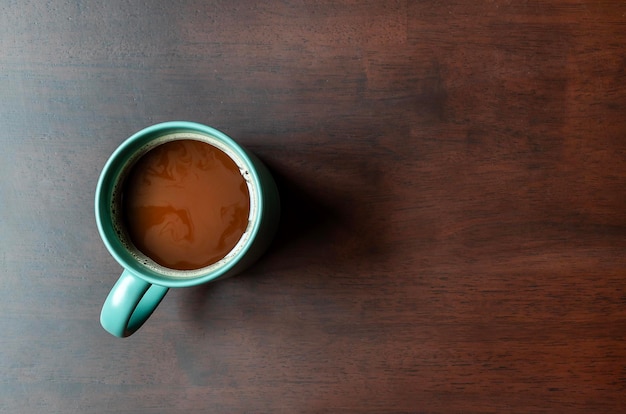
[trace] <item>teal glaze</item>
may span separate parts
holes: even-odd
[[[280,213],[280,201],[277,187],[269,171],[258,158],[234,142],[231,138],[219,131],[207,126],[192,122],[177,121],[158,124],[139,131],[124,142],[115,150],[105,165],[98,181],[95,197],[95,213],[97,226],[102,239],[109,252],[122,267],[124,271],[106,299],[101,312],[101,323],[105,330],[117,337],[126,337],[132,335],[147,320],[166,294],[169,288],[194,286],[210,282],[239,273],[256,261],[267,249],[272,240],[278,225]],[[207,134],[224,142],[243,159],[255,186],[259,190],[257,215],[249,241],[230,262],[219,268],[193,278],[186,279],[174,278],[161,274],[137,261],[126,249],[117,236],[112,223],[111,206],[114,185],[125,164],[141,148],[152,140],[161,136],[186,131]]]
[[[150,316],[164,297],[169,288],[163,286],[151,284],[127,271],[124,271],[112,289],[103,306],[100,321],[105,330],[118,337],[125,337],[129,336],[137,330]]]

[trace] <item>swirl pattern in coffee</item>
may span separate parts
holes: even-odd
[[[167,142],[151,150],[140,158],[131,169],[123,186],[122,203],[125,226],[132,242],[138,249],[157,263],[168,268],[180,270],[198,269],[214,263],[226,256],[235,246],[247,228],[250,209],[250,196],[246,182],[235,162],[221,150],[207,143],[188,139]]]

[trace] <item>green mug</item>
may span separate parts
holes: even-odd
[[[270,173],[260,160],[223,133],[205,125],[191,122],[176,121],[158,124],[144,129],[131,136],[116,149],[104,166],[97,185],[95,196],[95,216],[100,235],[109,252],[122,267],[123,271],[104,302],[100,318],[103,328],[114,336],[125,337],[132,335],[151,315],[170,288],[196,286],[237,274],[247,268],[266,251],[277,229],[280,215],[280,201],[277,187]],[[250,198],[248,224],[236,245],[223,258],[212,264],[198,269],[180,270],[169,268],[156,262],[133,244],[126,228],[121,205],[124,181],[130,170],[141,157],[153,148],[168,142],[183,139],[191,139],[205,142],[227,154],[235,163],[245,180]]]

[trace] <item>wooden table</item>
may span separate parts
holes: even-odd
[[[534,413],[626,413],[626,3],[619,1],[432,1],[87,1],[5,1],[0,7],[0,273],[0,413]],[[100,241],[94,221],[93,198],[97,178],[106,159],[123,140],[143,127],[165,120],[192,120],[219,128],[255,152],[269,165],[280,183],[285,211],[278,237],[268,254],[247,273],[210,285],[171,291],[147,324],[136,335],[124,340],[110,336],[98,324],[101,305],[121,270]]]

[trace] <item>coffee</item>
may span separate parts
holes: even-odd
[[[213,264],[223,258],[233,249],[244,233],[248,225],[250,206],[250,196],[247,184],[237,164],[223,151],[205,142],[191,139],[179,139],[159,145],[140,157],[130,170],[123,186],[122,205],[124,225],[132,242],[136,248],[160,265],[177,270],[194,270]]]

